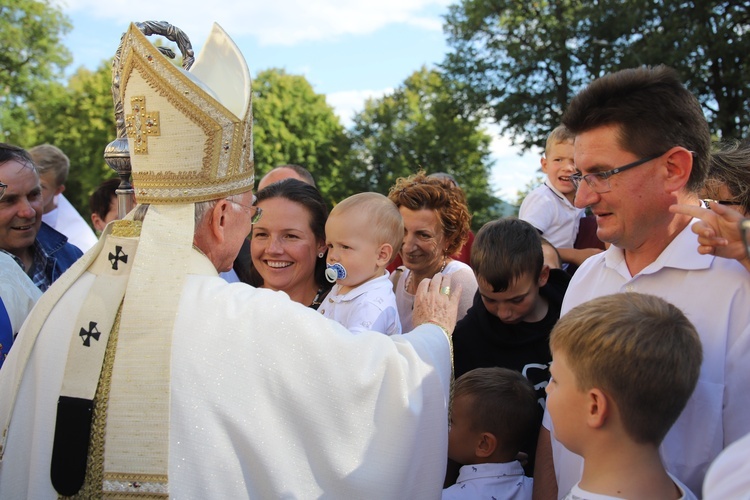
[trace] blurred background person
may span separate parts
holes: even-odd
[[[271,184],[289,178],[293,178],[306,183],[316,188],[316,185],[314,179],[309,171],[300,165],[290,164],[277,166],[263,176],[259,182],[257,191],[259,191]]]
[[[725,144],[711,154],[711,158],[708,175],[702,196],[710,201],[714,201],[720,204],[730,206],[741,213],[746,217],[750,214],[750,138],[743,141]]]
[[[43,203],[44,203],[42,220],[51,227],[64,235],[68,238],[68,242],[85,252],[97,243],[97,237],[91,228],[63,194],[69,173],[70,163],[69,158],[56,146],[48,144],[41,144],[30,149],[29,153],[39,173],[42,190]]]
[[[107,224],[118,217],[118,203],[116,191],[120,183],[120,179],[116,178],[103,181],[90,196],[89,203],[92,224],[95,230],[99,233],[103,231]]]

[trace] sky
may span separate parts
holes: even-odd
[[[284,69],[287,73],[305,76],[317,94],[323,94],[345,126],[350,126],[352,116],[363,109],[366,98],[383,96],[402,84],[407,77],[423,66],[435,67],[449,50],[441,26],[451,0],[276,0],[272,1],[238,0],[54,0],[73,23],[73,28],[62,41],[71,52],[74,60],[69,68],[71,72],[82,65],[94,70],[103,61],[110,61],[118,46],[120,37],[131,21],[164,20],[181,29],[188,35],[197,55],[213,21],[219,23],[239,47],[246,59],[252,75],[270,68]],[[488,126],[487,131],[493,137],[492,154],[494,162],[490,183],[496,194],[507,201],[515,202],[517,194],[538,172],[540,150],[521,156],[509,138],[500,136],[496,126]]]

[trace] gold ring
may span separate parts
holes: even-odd
[[[445,286],[440,289],[440,293],[446,295],[446,296],[450,296],[450,290],[451,290],[450,286]]]

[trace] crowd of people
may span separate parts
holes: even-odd
[[[737,498],[750,496],[750,422],[745,416],[750,376],[750,259],[746,219],[750,211],[750,141],[713,146],[701,106],[672,69],[661,66],[622,70],[594,80],[571,101],[559,126],[550,133],[541,165],[547,179],[523,202],[518,216],[488,222],[474,235],[465,194],[453,177],[437,170],[399,178],[387,194],[358,193],[329,208],[307,169],[283,164],[266,173],[253,194],[251,85],[245,59],[221,27],[215,26],[188,76],[170,64],[133,24],[121,43],[121,100],[159,111],[160,130],[147,138],[132,119],[128,131],[138,208],[121,219],[117,213],[117,180],[105,180],[91,196],[91,221],[99,239],[62,195],[70,167],[66,154],[50,144],[29,149],[0,143],[0,498],[137,496],[231,498],[421,498],[468,499]]]

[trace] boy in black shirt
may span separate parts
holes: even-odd
[[[549,347],[549,335],[560,315],[561,304],[570,279],[564,270],[550,268],[544,264],[541,239],[537,230],[529,223],[516,218],[505,218],[486,223],[477,234],[471,252],[470,264],[476,276],[479,287],[472,306],[465,317],[457,324],[453,334],[455,377],[459,376],[473,369],[483,367],[503,367],[521,372],[535,387],[540,405],[544,408],[545,388],[550,378],[549,369],[551,358]],[[523,451],[529,455],[532,465],[535,443],[531,443]]]

